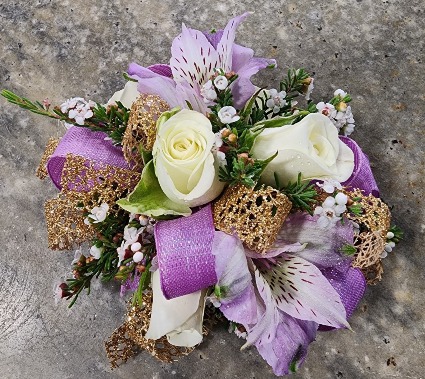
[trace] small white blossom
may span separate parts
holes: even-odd
[[[133,255],[133,261],[136,263],[138,263],[142,261],[144,257],[143,253],[139,251],[137,252]]]
[[[333,105],[329,103],[319,102],[316,106],[318,112],[330,118],[331,119],[336,117],[337,112],[334,106],[335,105]]]
[[[215,101],[217,98],[217,94],[213,86],[213,84],[211,80],[208,80],[201,88],[200,93],[203,98],[204,98],[204,102],[208,104]]]
[[[316,185],[324,190],[325,192],[330,194],[335,192],[336,189],[341,190],[342,190],[342,185],[337,181],[331,178],[328,178],[323,180],[323,183],[316,183]]]
[[[384,248],[387,253],[392,251],[395,246],[395,243],[392,241],[388,242],[387,242],[385,246],[385,248]]]
[[[90,119],[94,115],[92,110],[95,106],[95,103],[92,101],[87,101],[83,98],[79,97],[69,99],[61,105],[61,111],[64,113],[68,113],[68,117],[75,120],[78,125],[84,125],[85,119]]]
[[[228,85],[228,81],[226,77],[222,75],[218,75],[214,80],[214,85],[215,85],[217,89],[222,90],[226,89]]]
[[[273,109],[273,113],[278,113],[287,103],[285,99],[286,95],[286,91],[281,91],[279,92],[275,89],[270,89],[269,92],[270,97],[267,101],[266,104],[269,109]]]
[[[334,96],[341,96],[339,97],[344,98],[347,94],[346,92],[341,89],[337,89],[336,91],[335,89]]]
[[[335,197],[335,203],[336,201],[335,210],[338,216],[345,212],[347,210],[346,206],[348,199],[347,195],[341,192],[339,192]]]
[[[219,148],[223,145],[222,132],[222,131],[226,129],[222,129],[222,130],[216,133],[215,134],[215,145],[218,149]]]
[[[386,236],[387,239],[391,239],[395,237],[393,236],[395,236],[393,232],[388,232]]]
[[[72,262],[71,261],[71,265],[73,265],[75,264],[80,260],[81,256],[85,256],[86,258],[91,255],[88,253],[90,252],[86,252],[84,253],[81,248],[80,246],[80,248],[76,250],[74,254],[74,258]]]
[[[139,218],[140,228],[125,226],[124,231],[123,240],[120,247],[117,248],[117,251],[119,259],[118,266],[123,261],[126,254],[126,250],[130,249],[131,251],[135,253],[133,257],[136,256],[136,260],[139,255],[135,255],[139,253],[143,255],[140,251],[145,243],[153,243],[154,224],[154,220],[144,215],[140,215]],[[133,215],[130,221],[135,219],[135,215]]]
[[[136,252],[140,250],[142,246],[141,245],[139,242],[136,242],[132,244],[131,247],[131,251]]]
[[[322,205],[315,208],[314,214],[320,216],[317,222],[319,227],[324,229],[330,226],[332,226],[341,219],[341,214],[346,211],[346,204],[348,199],[347,195],[346,195],[341,192],[334,197],[330,196],[326,198]]]
[[[221,108],[219,112],[218,113],[220,120],[223,124],[229,124],[237,121],[241,118],[237,115],[237,112],[235,108],[231,106],[226,106],[222,108]]]
[[[329,118],[338,130],[343,132],[341,133],[346,136],[350,135],[354,131],[355,125],[355,121],[351,110],[351,106],[347,105],[342,102],[338,104],[336,110],[335,106],[329,103],[320,102],[316,106],[318,112],[323,114]],[[335,93],[336,95],[337,91],[343,91],[338,94],[346,96],[346,94],[343,90],[336,90]]]
[[[101,254],[104,250],[103,246],[102,248],[101,246],[100,248],[94,245],[90,248],[90,253],[95,259],[99,259],[101,255]]]
[[[215,143],[212,149],[213,153],[214,153],[218,160],[219,165],[222,166],[227,164],[226,157],[224,152],[220,151],[220,147],[224,146],[223,145],[222,135],[222,131],[226,129],[223,129],[217,133],[215,133]]]
[[[106,218],[109,208],[108,204],[106,203],[102,203],[100,207],[94,207],[91,211],[91,212],[85,220],[84,219],[85,224],[89,224],[90,222],[95,223],[103,222]]]
[[[128,224],[124,229],[124,240],[128,243],[126,244],[130,245],[136,242],[137,242],[139,234],[140,234],[141,230],[139,230],[135,227],[128,227]]]

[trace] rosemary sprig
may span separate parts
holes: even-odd
[[[293,204],[293,208],[308,212],[309,214],[313,214],[312,206],[317,203],[316,198],[318,194],[313,184],[311,184],[307,181],[303,183],[301,179],[301,173],[298,174],[297,180],[293,183],[289,182],[285,187],[281,187],[277,173],[274,174],[274,175],[277,188],[279,188],[281,192],[285,194]]]

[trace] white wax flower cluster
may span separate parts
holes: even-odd
[[[66,114],[67,113],[69,118],[74,120],[79,125],[84,125],[86,119],[92,118],[94,114],[92,109],[97,105],[92,101],[87,101],[83,98],[79,97],[75,97],[67,100],[60,107],[62,112]]]

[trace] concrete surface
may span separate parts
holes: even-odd
[[[262,85],[276,83],[283,68],[303,66],[316,74],[315,100],[327,97],[339,86],[353,94],[353,110],[357,123],[355,138],[369,155],[384,199],[393,207],[394,222],[405,230],[406,238],[396,251],[385,260],[384,282],[370,288],[350,322],[355,332],[344,331],[321,334],[311,346],[307,362],[294,378],[425,378],[425,352],[424,209],[424,85],[424,1],[420,0],[405,2],[373,0],[299,1],[273,0],[265,3],[249,1],[183,0],[102,1],[0,0],[0,86],[34,99],[50,98],[54,104],[78,95],[101,102],[122,86],[121,74],[133,59],[145,65],[168,61],[171,39],[179,33],[182,22],[197,28],[223,27],[227,19],[246,10],[256,11],[240,28],[237,40],[255,50],[258,56],[276,57],[281,69],[257,76],[256,83]],[[65,303],[54,304],[53,287],[68,274],[72,253],[48,251],[42,203],[56,194],[53,185],[36,179],[34,172],[49,136],[64,133],[55,123],[0,101],[0,196],[1,200],[0,245],[0,379],[55,378],[273,378],[272,372],[256,351],[238,352],[242,340],[218,327],[193,354],[171,365],[159,363],[144,352],[117,370],[111,371],[103,349],[103,341],[122,320],[124,302],[117,296],[118,286],[96,285],[90,297],[83,296],[73,310],[68,310]]]

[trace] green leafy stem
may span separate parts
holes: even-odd
[[[74,119],[69,118],[68,114],[61,111],[60,107],[56,106],[51,111],[49,106],[39,101],[32,101],[24,97],[19,96],[8,90],[2,90],[0,93],[7,101],[33,113],[65,122],[80,127],[86,127],[93,131],[101,131],[106,133],[111,139],[114,144],[120,145],[127,125],[130,111],[120,102],[116,102],[116,106],[106,106],[96,103],[96,106],[92,109],[93,113],[93,117],[86,119],[83,125],[77,124]]]

